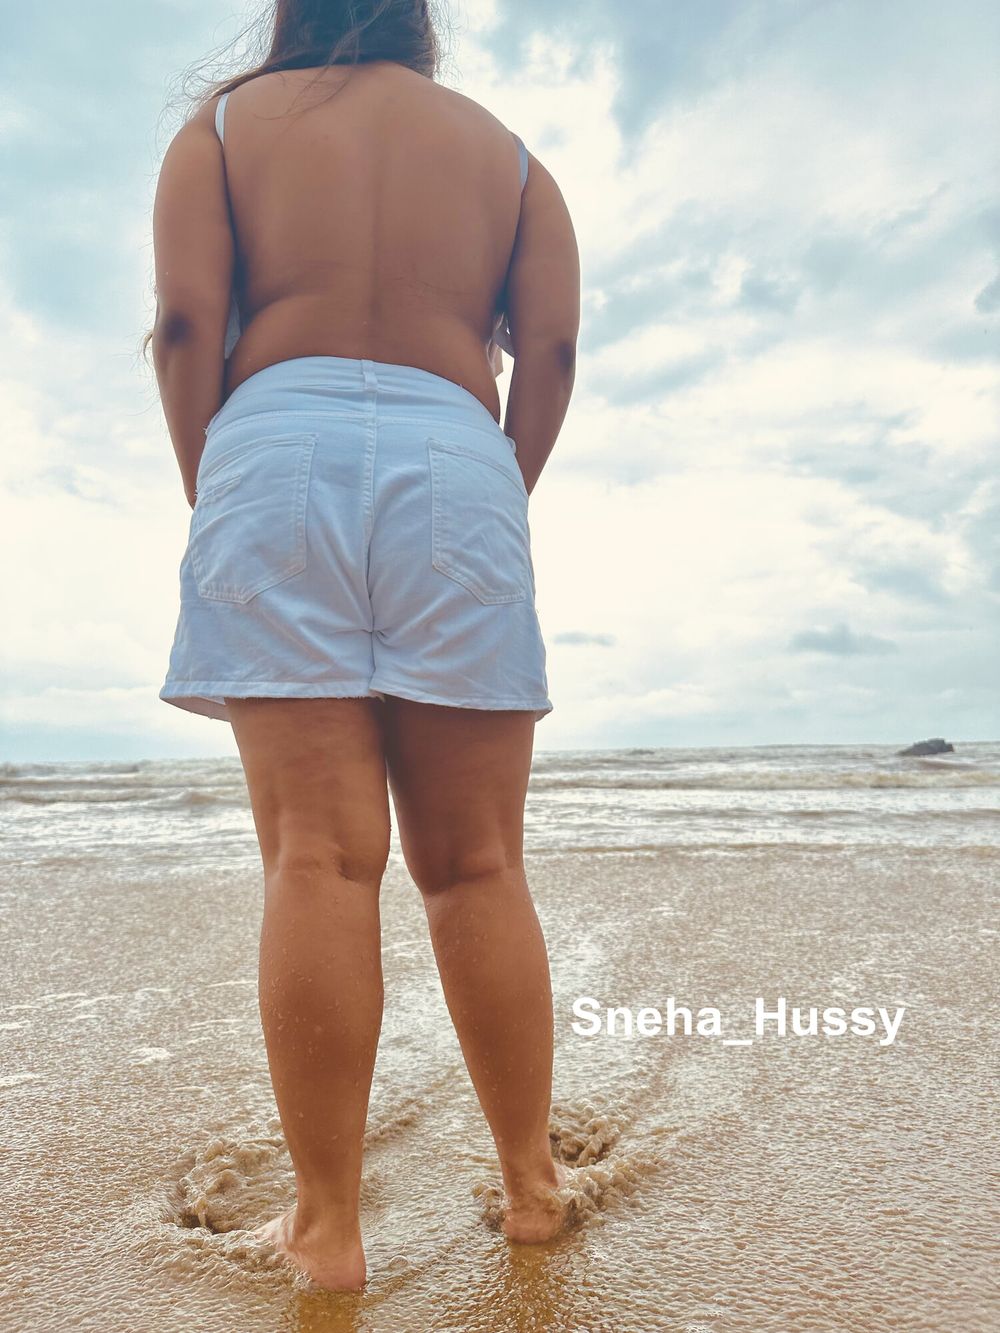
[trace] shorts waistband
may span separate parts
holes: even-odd
[[[383,419],[435,420],[443,413],[450,419],[502,432],[502,428],[484,404],[476,396],[456,382],[415,366],[325,355],[293,358],[270,364],[239,384],[209,423],[209,429],[264,411],[296,411],[358,416],[373,415]]]

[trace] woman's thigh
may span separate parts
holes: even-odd
[[[423,893],[432,893],[478,877],[523,865],[523,813],[531,765],[535,720],[530,711],[457,708],[424,703],[387,695],[384,705],[385,755],[402,850],[411,876]]]
[[[391,827],[379,700],[371,698],[226,698],[245,774],[266,874],[293,860],[316,859],[345,877],[368,883],[379,883],[388,855]]]

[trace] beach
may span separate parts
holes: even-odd
[[[276,1329],[481,1333],[521,1330],[716,1333],[992,1329],[1000,1323],[996,1284],[997,885],[1000,874],[1000,743],[957,743],[955,755],[903,759],[888,745],[536,752],[526,814],[526,867],[550,953],[555,1003],[554,1153],[571,1167],[569,1230],[547,1246],[511,1246],[499,1230],[499,1169],[441,994],[419,896],[406,871],[395,835],[382,895],[385,1013],[368,1121],[361,1218],[370,1280],[360,1296],[310,1291],[248,1231],[292,1202],[291,1174],[269,1084],[255,991],[263,874],[238,760],[0,765],[4,874],[0,889],[4,1267],[0,1328],[271,1333]]]

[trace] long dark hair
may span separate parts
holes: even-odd
[[[258,53],[248,69],[220,80],[206,79],[203,70],[210,57],[186,72],[182,96],[192,103],[188,120],[215,97],[265,74],[285,70],[317,68],[317,79],[329,65],[356,65],[379,60],[396,61],[433,80],[441,70],[442,51],[429,0],[276,0],[231,41],[226,50],[248,38],[256,39]],[[202,80],[202,91],[192,94],[185,90],[191,78]],[[141,351],[144,359],[154,331],[148,329],[142,340]]]

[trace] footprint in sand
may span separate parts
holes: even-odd
[[[612,1151],[624,1132],[625,1119],[612,1108],[598,1108],[589,1103],[555,1102],[551,1109],[549,1135],[554,1160],[560,1167],[561,1183],[555,1195],[566,1208],[565,1230],[571,1230],[589,1223],[618,1200],[630,1195],[652,1164],[638,1154]],[[502,1185],[495,1182],[479,1182],[473,1189],[473,1195],[479,1199],[483,1220],[492,1229],[501,1230],[507,1204]]]

